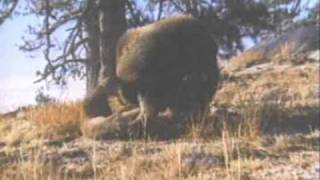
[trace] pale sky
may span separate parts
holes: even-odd
[[[6,21],[0,28],[0,113],[10,111],[16,109],[17,107],[35,103],[36,90],[41,86],[46,84],[44,83],[33,84],[33,81],[37,79],[35,74],[36,70],[42,70],[45,63],[40,53],[38,56],[31,58],[27,56],[30,55],[19,50],[18,45],[21,41],[22,36],[26,35],[27,25],[31,23],[36,23],[38,19],[31,17],[16,16],[11,20]],[[85,81],[75,81],[71,80],[68,85],[68,89],[61,89],[54,86],[50,86],[50,89],[46,89],[44,93],[48,93],[52,96],[61,100],[74,100],[83,98],[85,93]],[[312,5],[318,0],[312,0]]]
[[[22,36],[27,35],[25,32],[27,25],[31,22],[35,22],[38,20],[33,17],[16,16],[13,20],[6,21],[0,28],[0,113],[10,111],[16,109],[17,107],[35,103],[36,90],[42,86],[45,86],[45,82],[36,84],[33,83],[37,78],[35,74],[37,70],[42,70],[46,62],[42,58],[41,54],[39,54],[34,58],[29,57],[30,54],[20,51],[18,45],[21,41]],[[84,81],[80,82],[70,81],[68,85],[69,89],[62,89],[56,86],[52,86],[48,89],[45,88],[45,92],[60,100],[75,100],[84,97],[85,91],[85,85]]]

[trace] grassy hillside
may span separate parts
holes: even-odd
[[[130,120],[117,119],[122,123],[114,122],[114,118],[103,122],[99,128],[86,129],[86,131],[98,131],[109,130],[107,136],[112,137],[107,140],[91,140],[84,132],[83,127],[88,121],[84,115],[81,102],[75,103],[53,104],[40,107],[34,107],[9,116],[1,116],[0,121],[0,179],[147,179],[282,179],[317,179],[320,172],[319,158],[320,145],[319,116],[319,60],[310,59],[306,56],[296,57],[291,56],[289,47],[284,46],[277,56],[270,58],[258,53],[246,53],[234,59],[228,64],[222,68],[223,77],[220,88],[217,93],[212,104],[210,115],[206,120],[199,120],[194,117],[193,123],[168,125],[165,118],[155,121],[157,129],[161,133],[171,136],[172,131],[176,132],[181,125],[186,126],[186,131],[182,131],[179,138],[173,137],[166,140],[160,140],[152,137],[146,142],[140,139],[130,138],[119,140],[122,130],[123,123],[130,124]]]

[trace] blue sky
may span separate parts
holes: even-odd
[[[20,106],[35,103],[34,98],[35,98],[36,90],[46,84],[44,83],[34,84],[33,81],[37,78],[35,74],[36,70],[42,70],[45,63],[40,54],[38,56],[31,58],[27,56],[30,55],[19,50],[18,45],[21,41],[22,36],[26,35],[27,25],[39,21],[34,17],[17,16],[12,20],[6,21],[0,28],[0,81],[2,86],[0,86],[0,113],[15,109]],[[49,89],[45,89],[45,92],[61,100],[73,100],[83,98],[85,91],[85,85],[84,81],[69,81],[69,89],[61,89],[52,85]],[[311,5],[316,3],[318,0],[312,0]]]
[[[0,86],[0,113],[15,109],[17,107],[29,104],[34,104],[35,100],[36,90],[43,86],[45,87],[45,92],[61,100],[75,100],[84,96],[85,90],[85,83],[80,81],[70,81],[68,90],[55,86],[46,87],[45,83],[34,84],[33,82],[37,79],[36,75],[36,70],[42,70],[45,64],[40,53],[31,59],[30,54],[20,51],[18,46],[21,41],[22,36],[26,35],[27,25],[31,22],[35,22],[38,20],[34,17],[15,16],[14,20],[7,20],[0,28],[0,81],[2,86]]]

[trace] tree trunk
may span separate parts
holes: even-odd
[[[115,79],[115,59],[116,45],[117,41],[122,34],[126,30],[125,7],[125,0],[99,0],[99,5],[100,11],[99,18],[100,30],[101,34],[100,39],[100,65],[101,65],[99,78],[99,82],[103,82],[106,78],[108,80],[108,84],[106,88],[106,92],[110,98],[116,94],[117,85]]]
[[[85,21],[85,26],[88,37],[88,55],[87,70],[86,75],[87,73],[87,79],[86,83],[87,95],[91,94],[98,84],[99,73],[100,69],[100,44],[99,37],[100,37],[98,9],[96,0],[88,0],[87,3],[87,10],[84,21]]]

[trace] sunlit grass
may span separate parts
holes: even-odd
[[[241,55],[231,59],[229,64],[227,66],[223,71],[223,73],[232,73],[232,72],[241,70],[251,66],[265,62],[267,60],[262,53],[256,52],[246,52]]]
[[[80,131],[80,126],[81,122],[85,119],[85,114],[83,110],[82,103],[78,102],[67,102],[69,103],[58,104],[58,103],[37,107],[32,108],[28,110],[26,114],[28,120],[35,124],[39,129],[37,129],[45,135],[79,135]]]

